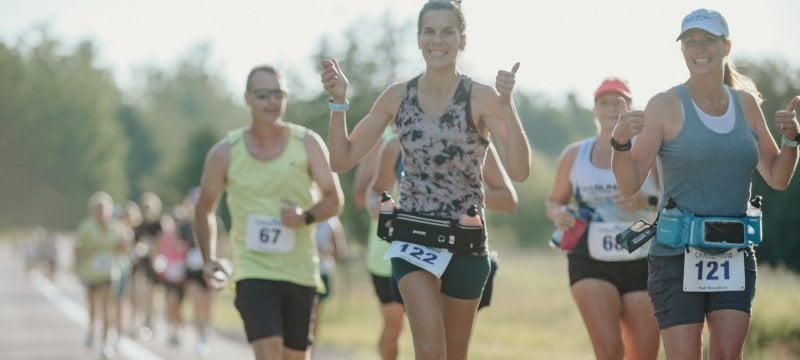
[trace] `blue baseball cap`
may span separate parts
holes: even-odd
[[[723,36],[726,38],[730,37],[727,23],[723,16],[717,11],[706,9],[697,9],[688,14],[683,20],[680,34],[676,40],[680,40],[681,36],[687,31],[693,29],[700,29],[708,32],[716,36]]]

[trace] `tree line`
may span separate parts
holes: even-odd
[[[241,91],[232,93],[224,88],[225,79],[209,69],[210,47],[207,43],[194,46],[169,69],[146,66],[138,71],[139,86],[134,89],[120,89],[109,71],[98,65],[95,45],[87,40],[67,50],[62,42],[40,28],[37,41],[31,44],[0,42],[0,226],[0,231],[43,225],[55,229],[71,230],[86,212],[86,200],[93,191],[106,190],[119,202],[136,198],[144,191],[156,191],[167,205],[179,202],[187,190],[198,183],[207,150],[228,131],[249,124],[249,111],[234,99],[241,97]],[[513,214],[489,214],[492,230],[492,241],[506,245],[543,246],[553,226],[544,214],[544,200],[553,180],[558,155],[566,144],[594,134],[591,110],[580,105],[573,93],[560,100],[519,90],[514,93],[519,112],[535,153],[531,178],[515,185],[521,202]],[[322,39],[307,66],[317,66],[317,59],[333,55],[340,59],[351,82],[349,121],[351,127],[368,111],[380,92],[391,82],[417,74],[403,69],[405,51],[397,44],[414,43],[401,38],[403,24],[395,24],[385,18],[352,26],[341,49],[331,47],[329,39]],[[760,260],[800,270],[800,258],[790,256],[800,253],[800,242],[795,241],[800,230],[800,214],[793,207],[800,198],[800,176],[796,176],[787,192],[772,191],[755,172],[753,193],[764,196],[764,242],[759,250]],[[766,100],[761,106],[769,124],[773,123],[772,113],[800,91],[800,70],[779,59],[735,60],[741,71],[755,79]],[[328,120],[327,97],[320,88],[304,98],[291,95],[285,119],[308,127],[326,137]],[[354,241],[365,240],[368,219],[365,212],[347,203],[341,218]],[[340,175],[346,198],[350,200],[354,171]],[[292,69],[284,69],[299,90],[307,86],[291,77]]]

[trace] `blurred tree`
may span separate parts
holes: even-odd
[[[187,194],[188,190],[199,185],[204,167],[205,163],[206,155],[212,146],[221,140],[217,130],[209,126],[192,129],[182,161],[176,171],[172,173],[169,183],[174,184],[175,189],[185,189],[181,194],[181,199]],[[226,231],[230,230],[231,219],[224,194],[218,205],[217,213],[223,221]]]
[[[167,206],[181,200],[187,188],[183,188],[185,180],[177,184],[174,179],[183,179],[184,163],[194,164],[202,162],[208,149],[188,149],[189,142],[196,129],[205,128],[209,136],[213,133],[216,140],[220,139],[225,132],[247,124],[248,118],[244,108],[233,101],[233,97],[224,89],[222,79],[209,70],[210,46],[206,44],[199,44],[189,50],[179,61],[174,71],[169,72],[151,66],[142,71],[146,80],[144,95],[136,105],[143,130],[140,135],[151,134],[154,147],[159,155],[152,159],[155,165],[139,170],[149,170],[145,173],[131,174],[142,181],[136,184],[144,190],[152,190],[158,192]],[[198,176],[193,183],[200,182]]]
[[[141,194],[147,190],[143,183],[145,175],[154,172],[160,162],[160,154],[156,148],[154,142],[153,131],[145,126],[137,109],[131,105],[123,104],[119,110],[119,119],[122,124],[125,133],[129,141],[132,145],[125,162],[126,166],[126,173],[128,177],[130,185],[130,194],[129,199],[138,199]]]
[[[382,18],[376,21],[360,21],[349,27],[340,50],[335,50],[328,38],[321,39],[315,52],[310,58],[310,63],[318,69],[320,59],[334,57],[338,60],[348,77],[349,82],[348,97],[351,104],[347,114],[349,130],[368,113],[377,97],[388,85],[397,80],[398,69],[406,49],[398,44],[412,42],[401,40],[408,35],[408,26],[396,25],[386,13]],[[328,95],[319,84],[317,96],[307,100],[290,99],[285,120],[306,126],[320,134],[324,140],[327,136],[329,113],[327,107]],[[352,188],[355,170],[339,175],[345,195],[345,207],[340,217],[348,233],[348,239],[365,244],[369,220],[366,212],[352,205]]]
[[[583,108],[578,104],[574,94],[569,94],[561,108],[556,107],[553,100],[539,94],[530,94],[519,90],[514,97],[522,123],[532,144],[533,155],[531,176],[524,182],[515,185],[519,199],[518,209],[510,214],[490,214],[490,220],[493,227],[506,226],[516,237],[512,243],[527,246],[543,246],[552,231],[552,224],[546,217],[544,205],[547,194],[552,185],[557,159],[566,144],[594,135],[595,131],[591,110]],[[509,239],[499,239],[505,243]]]
[[[11,93],[0,96],[3,144],[0,155],[4,176],[0,177],[0,187],[4,192],[0,224],[7,226],[44,225],[54,227],[72,227],[86,212],[86,201],[91,193],[100,190],[108,191],[117,199],[124,199],[128,194],[128,186],[123,159],[128,151],[128,144],[117,119],[120,100],[120,93],[108,72],[97,67],[94,63],[95,52],[91,42],[82,42],[73,49],[66,51],[42,29],[39,42],[31,47],[0,48],[0,61],[3,65],[0,75],[0,88]]]
[[[800,198],[800,174],[796,173],[787,191],[778,191],[769,187],[763,180],[760,175],[754,173],[752,194],[762,194],[764,206],[763,212],[764,216],[762,227],[764,238],[763,245],[758,248],[759,261],[774,264],[783,264],[795,271],[800,271],[800,259],[795,255],[800,254],[800,242],[796,241],[800,232],[800,213],[794,208]],[[775,130],[774,115],[776,110],[784,109],[792,97],[800,94],[800,68],[790,66],[785,60],[775,59],[768,59],[756,60],[745,59],[736,61],[739,70],[753,78],[765,99],[761,107],[770,130],[780,147],[780,134]]]
[[[186,149],[183,153],[183,159],[177,169],[172,175],[172,182],[179,189],[183,189],[188,190],[199,185],[205,161],[205,156],[211,147],[220,140],[219,131],[207,126],[191,129],[191,133],[187,144]]]
[[[569,94],[562,108],[555,107],[553,99],[539,94],[527,94],[523,92],[518,92],[515,99],[519,115],[530,140],[536,151],[541,151],[546,157],[556,157],[560,154],[566,144],[594,135],[595,131],[591,109],[582,108],[577,102],[575,94]]]
[[[555,164],[553,158],[534,150],[532,160],[531,176],[524,182],[514,184],[518,194],[519,203],[517,209],[511,214],[489,212],[488,219],[491,242],[495,244],[502,244],[506,246],[534,246],[539,247],[545,245],[553,229],[553,225],[546,216],[544,207],[546,196],[553,183]],[[514,238],[499,238],[491,235],[501,228],[507,228],[501,233],[514,235]]]

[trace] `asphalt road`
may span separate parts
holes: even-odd
[[[0,359],[6,360],[59,359],[101,359],[101,350],[97,340],[93,347],[86,347],[87,322],[84,289],[76,277],[69,271],[65,270],[70,254],[68,242],[58,243],[60,265],[52,278],[45,276],[40,270],[26,271],[23,241],[19,238],[16,242],[0,241]],[[165,321],[162,316],[156,316],[152,338],[145,342],[125,336],[120,338],[114,359],[200,359],[196,351],[197,337],[191,327],[185,326],[181,335],[181,345],[171,346],[168,341]],[[202,359],[254,359],[252,352],[242,334],[224,334],[216,332],[210,342],[210,352]],[[314,359],[346,359],[351,357],[322,349],[317,349]]]

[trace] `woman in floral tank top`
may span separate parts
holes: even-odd
[[[420,11],[418,23],[418,46],[426,63],[425,72],[411,80],[390,85],[379,97],[370,111],[355,127],[352,134],[348,134],[346,122],[346,93],[348,81],[337,61],[333,59],[323,59],[321,80],[332,98],[329,105],[331,113],[328,141],[333,171],[347,172],[379,141],[384,129],[394,122],[401,140],[405,173],[400,185],[399,209],[416,215],[456,220],[472,205],[479,206],[481,218],[484,201],[481,172],[490,138],[496,148],[510,178],[515,181],[524,181],[530,173],[530,147],[511,97],[518,63],[509,71],[499,70],[494,87],[479,83],[458,72],[455,59],[465,46],[465,21],[458,2],[430,1]],[[392,258],[393,277],[398,281],[412,333],[416,358],[467,358],[469,339],[481,293],[490,269],[489,259],[485,246],[480,251],[470,254],[454,254],[437,252],[439,248],[412,246],[437,259],[446,258],[443,273],[411,261],[402,253],[405,242],[394,240],[387,255]]]

